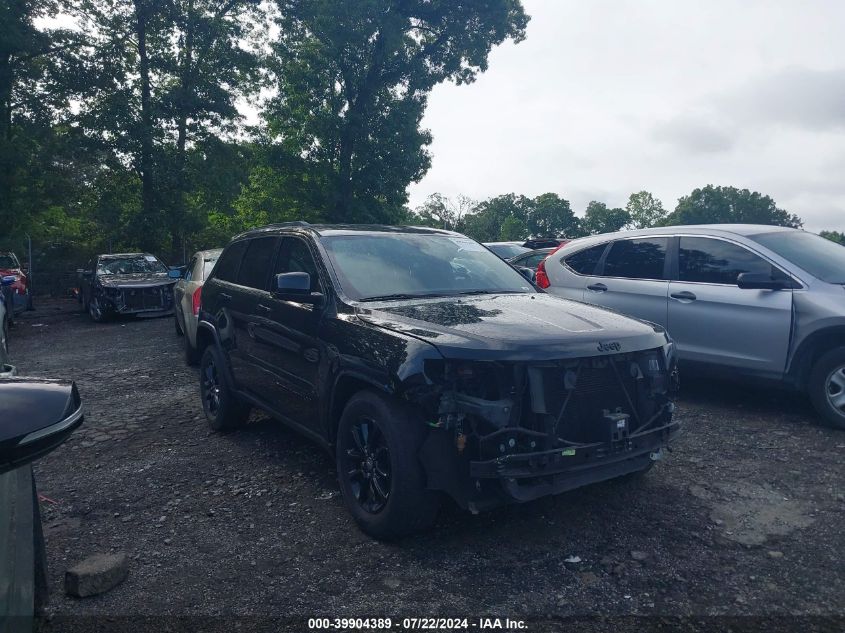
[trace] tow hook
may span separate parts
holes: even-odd
[[[663,457],[663,451],[662,447],[657,450],[658,451],[651,452],[649,456],[651,460],[655,462],[661,460]]]

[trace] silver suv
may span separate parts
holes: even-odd
[[[571,242],[544,261],[537,273],[537,283],[553,294],[610,308],[666,327],[675,342],[678,358],[687,364],[758,378],[770,379],[807,393],[826,425],[845,430],[845,247],[802,230],[759,225],[703,225],[666,227],[593,236]]]

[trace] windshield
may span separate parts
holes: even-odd
[[[0,254],[0,269],[15,269],[19,267],[16,259],[14,256],[7,254]]]
[[[828,283],[845,284],[845,247],[832,241],[814,234],[802,231],[784,231],[753,235],[749,237],[819,279]]]
[[[489,243],[484,245],[486,246],[498,256],[503,259],[509,259],[519,255],[530,251],[531,249],[515,244]]]
[[[507,292],[527,293],[535,291],[524,277],[496,256],[471,239],[461,236],[401,233],[328,236],[322,240],[344,293],[354,300],[367,300]]]
[[[122,258],[114,258],[102,259],[98,261],[97,270],[97,275],[114,275],[137,274],[160,273],[167,273],[168,269],[163,263],[153,256],[149,255],[144,255],[140,256],[133,256]]]

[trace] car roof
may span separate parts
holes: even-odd
[[[613,239],[681,233],[724,236],[729,235],[749,236],[764,233],[794,231],[799,230],[794,228],[770,225],[752,224],[704,224],[700,225],[675,225],[645,229],[628,230],[611,233],[597,234],[575,239],[565,245],[566,248],[571,245],[602,241]]]
[[[114,259],[132,257],[154,256],[150,254],[142,252],[136,252],[132,253],[121,253],[107,254],[103,254],[97,255],[101,259]]]
[[[309,232],[320,236],[370,234],[386,233],[403,234],[462,236],[461,234],[451,231],[426,227],[412,226],[398,226],[367,224],[312,224],[304,222],[290,222],[268,225],[247,231],[235,236],[233,240],[264,234],[273,234],[294,229],[300,232]]]
[[[205,259],[209,257],[219,257],[222,252],[223,248],[217,248],[213,249],[208,249],[196,252],[193,256],[199,256]]]
[[[518,246],[523,247],[523,241],[497,241],[495,242],[486,242],[482,243],[486,246],[495,245],[514,245]]]

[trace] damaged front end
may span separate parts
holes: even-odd
[[[673,396],[677,389],[677,375],[671,343],[662,348],[554,361],[535,362],[427,361],[425,371],[430,387],[416,397],[431,431],[420,453],[430,488],[445,490],[462,506],[474,511],[514,501],[522,502],[647,469],[680,427],[673,419]]]

